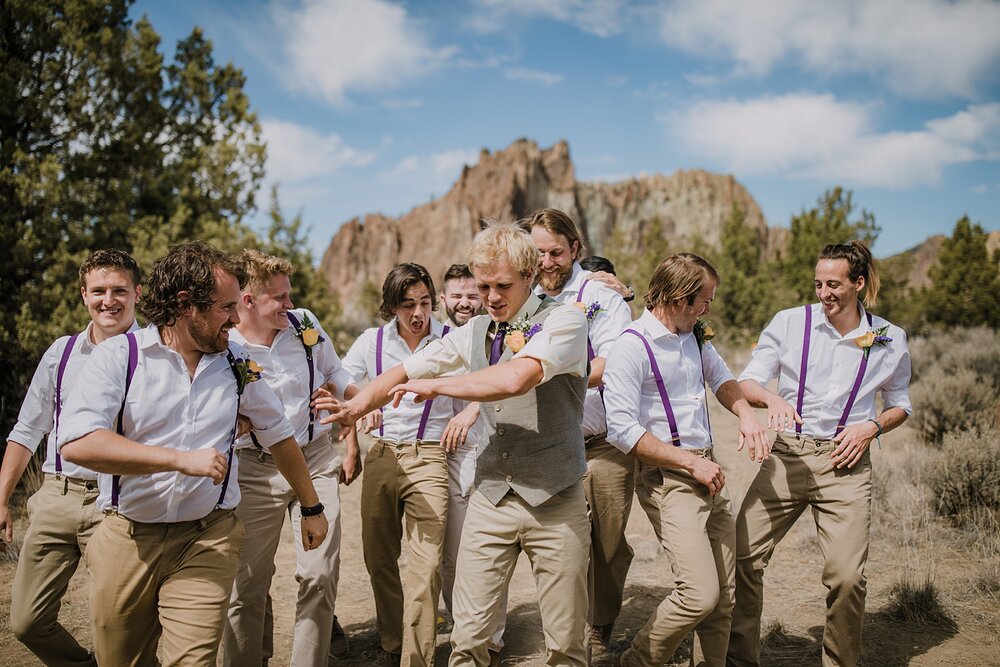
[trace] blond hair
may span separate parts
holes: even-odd
[[[672,304],[685,299],[688,305],[692,305],[696,296],[708,282],[714,282],[717,286],[721,280],[717,271],[706,259],[691,253],[677,253],[668,257],[659,264],[651,277],[648,290],[644,297],[645,308],[652,311],[655,306]]]
[[[274,275],[285,275],[290,277],[294,272],[294,267],[288,260],[274,255],[268,255],[256,249],[244,249],[236,259],[242,265],[246,278],[244,289],[256,294]]]
[[[873,308],[877,302],[877,296],[880,286],[880,281],[878,268],[870,250],[861,240],[853,240],[842,244],[830,244],[824,247],[819,256],[818,260],[828,259],[833,260],[842,259],[848,262],[848,277],[855,284],[862,275],[866,279],[862,302],[867,309]]]
[[[524,277],[533,277],[537,265],[539,253],[529,234],[514,223],[500,223],[491,219],[484,219],[485,226],[474,238],[469,252],[468,263],[473,270],[494,264],[500,260],[506,260],[514,270]]]

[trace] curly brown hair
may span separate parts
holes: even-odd
[[[146,285],[146,291],[139,305],[140,312],[148,322],[160,327],[173,326],[179,316],[193,306],[203,312],[213,305],[216,284],[215,271],[220,270],[235,277],[242,287],[245,281],[245,275],[242,266],[230,256],[204,242],[194,241],[171,247],[166,255],[156,260]],[[181,297],[180,292],[185,292],[187,297]]]

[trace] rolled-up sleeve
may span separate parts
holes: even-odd
[[[617,293],[607,288],[607,290],[601,290],[598,294],[602,308],[596,315],[590,325],[590,340],[596,356],[606,358],[619,335],[631,324],[632,318],[630,309]]]
[[[892,327],[896,330],[893,332],[894,338],[893,344],[902,344],[902,350],[900,359],[889,380],[881,389],[885,409],[895,407],[903,409],[908,415],[912,415],[912,407],[909,392],[909,387],[911,376],[911,361],[905,332],[897,327]]]
[[[294,437],[295,433],[291,424],[286,418],[283,404],[268,384],[264,380],[247,383],[240,405],[240,414],[250,419],[257,442],[266,449],[286,438]]]
[[[603,377],[606,390],[604,397],[607,411],[608,441],[622,451],[628,453],[647,431],[639,422],[639,409],[641,402],[642,380],[650,373],[648,358],[640,341],[633,341],[634,336],[622,335],[613,345],[608,355]]]
[[[767,326],[761,334],[749,362],[739,376],[738,380],[754,380],[762,385],[766,386],[768,382],[777,376],[780,360],[781,344],[786,326],[784,313],[778,313]]]
[[[102,429],[114,430],[116,417],[120,411],[125,394],[125,378],[128,359],[127,341],[125,336],[116,336],[96,347],[84,364],[79,377],[75,379],[63,408],[56,447],[60,448],[66,443]]]
[[[366,360],[367,352],[372,343],[371,339],[373,335],[377,335],[377,329],[368,329],[361,334],[355,341],[342,360],[342,367],[350,379],[350,383],[360,386],[368,379],[368,372]]]
[[[706,343],[701,353],[705,371],[705,378],[713,394],[716,393],[721,386],[728,381],[735,380],[735,377],[721,356],[711,343]]]
[[[544,320],[542,327],[513,358],[534,358],[542,364],[543,378],[540,384],[558,375],[565,374],[587,377],[587,344],[588,324],[585,314],[578,308],[568,305],[562,305],[554,308],[552,313]]]
[[[470,322],[464,326],[453,330],[444,338],[433,340],[423,348],[404,360],[403,364],[407,377],[411,379],[431,378],[457,374],[469,368],[468,352],[471,348],[472,327]]]
[[[7,439],[18,443],[34,453],[45,434],[52,430],[54,422],[54,371],[58,365],[58,360],[68,342],[68,337],[54,342],[47,350],[38,364],[19,412],[17,421]]]

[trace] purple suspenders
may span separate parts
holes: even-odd
[[[125,404],[130,387],[138,362],[138,348],[136,339],[134,334],[130,332],[126,334],[129,349],[125,388],[122,401],[121,409],[118,416],[116,430],[119,435],[124,435],[123,419]],[[221,506],[226,494],[230,477],[239,413],[242,392],[237,390],[237,408],[232,431],[227,459],[227,469],[221,487],[221,492],[216,507]],[[115,474],[112,479],[111,502],[111,509],[117,513],[119,505],[120,487],[121,476]],[[239,376],[236,366],[236,361],[231,351],[227,349],[227,360],[232,371],[235,379]],[[240,387],[237,379],[237,389]]]
[[[655,359],[652,349],[645,337],[638,331],[630,328],[625,330],[623,333],[633,334],[641,340],[644,345],[651,364],[651,369],[666,415],[671,433],[671,441],[674,446],[680,446],[681,444],[679,433],[676,421],[662,376]]]
[[[315,373],[314,362],[312,352],[312,348],[302,342],[305,352],[309,374],[309,383],[308,400],[311,400],[311,395],[314,389]],[[314,425],[314,416],[313,411],[309,408],[308,442],[313,441]],[[300,324],[297,318],[293,315],[291,311],[288,311],[287,316],[292,325],[298,330]]]
[[[806,384],[805,384],[811,335],[812,305],[805,305],[805,324],[800,368],[798,392],[796,403],[796,411],[801,418]],[[838,422],[834,436],[838,435],[843,431],[859,392],[868,364],[868,356],[862,353],[862,359],[854,383],[843,412]],[[873,319],[871,313],[865,312],[869,328],[873,327]],[[802,425],[796,423],[796,433],[801,435]]]
[[[419,441],[423,440],[423,437],[432,407],[433,399],[425,402],[418,428],[416,440]],[[382,356],[384,336],[384,329],[380,326],[377,333],[376,350],[376,375],[382,375]],[[448,334],[451,328],[445,325],[442,334],[442,338]],[[380,437],[384,435],[384,428],[380,423],[379,432]]]
[[[57,437],[58,431],[61,412],[61,396],[62,384],[65,371],[80,333],[76,333],[71,336],[62,354],[57,371],[55,390],[55,418],[54,429]],[[61,458],[58,447],[56,445],[55,458],[55,469],[57,479],[61,478],[62,470]]]

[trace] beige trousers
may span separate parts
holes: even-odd
[[[634,489],[634,459],[609,443],[605,434],[588,437],[586,445],[587,473],[584,479],[584,490],[590,510],[591,526],[591,558],[588,580],[591,592],[589,618],[591,624],[597,626],[613,625],[620,613],[627,574],[634,554],[626,539],[625,532],[631,508]]]
[[[223,642],[224,665],[235,667],[246,665],[261,665],[271,654],[273,627],[267,620],[267,600],[275,568],[274,557],[279,544],[283,522],[287,514],[292,525],[296,554],[295,578],[298,584],[291,663],[297,667],[326,667],[328,657],[339,573],[341,536],[338,459],[329,438],[328,432],[303,448],[305,461],[329,524],[327,537],[318,549],[306,552],[302,547],[300,505],[289,484],[277,469],[272,457],[253,448],[238,449],[241,499],[235,513],[244,523],[248,548],[243,549],[233,588]]]
[[[382,648],[389,653],[402,654],[402,666],[433,666],[436,641],[436,609],[441,587],[439,570],[442,555],[448,504],[448,472],[445,452],[438,442],[403,443],[375,440],[365,459],[362,481],[362,536],[365,561],[372,585]],[[404,531],[407,548],[405,575],[401,581],[399,562]]]
[[[728,642],[735,584],[734,578],[735,524],[727,488],[712,497],[707,488],[682,471],[639,465],[637,469],[637,495],[662,546],[667,550],[674,575],[674,587],[633,640],[631,645],[622,656],[621,665],[632,667],[660,667],[670,658],[689,631],[695,630],[705,665],[717,667],[724,666]],[[705,450],[704,454],[711,458],[711,450]]]
[[[459,564],[454,593],[454,628],[451,636],[452,650],[449,666],[454,667],[472,665],[483,667],[490,664],[488,649],[492,624],[520,552],[527,553],[535,579],[547,655],[545,665],[584,666],[588,660],[586,645],[587,577],[590,543],[590,529],[582,484],[577,482],[537,507],[532,507],[515,494],[509,492],[496,507],[480,493],[474,492],[470,501],[459,552]]]
[[[453,612],[453,592],[461,537],[472,491],[471,487],[463,492],[462,474],[464,466],[470,463],[466,457],[475,457],[475,450],[460,450],[448,455],[449,489],[448,516],[441,570],[442,582],[442,597],[449,612]],[[504,647],[503,636],[506,626],[507,604],[507,587],[503,592],[503,599],[493,620],[489,643],[491,650],[499,651]]]
[[[834,469],[829,456],[836,446],[830,441],[779,434],[775,441],[771,457],[761,466],[744,499],[737,522],[737,591],[728,663],[734,666],[759,665],[760,621],[763,605],[763,572],[776,546],[804,511],[811,507],[821,551],[825,559],[822,580],[828,590],[826,622],[823,640],[823,665],[851,667],[859,663],[866,591],[864,571],[868,553],[871,512],[871,465],[868,451],[853,469]]]
[[[19,556],[11,593],[10,623],[13,634],[46,665],[59,667],[96,665],[94,658],[58,621],[61,601],[91,537],[103,517],[96,505],[98,491],[96,482],[46,475],[41,487],[27,501],[29,522]]]
[[[138,523],[117,514],[107,515],[91,540],[86,552],[86,562],[91,575],[91,601],[97,659],[101,667],[147,667],[156,663],[157,644],[161,649],[164,667],[215,667],[229,599],[243,542],[243,525],[232,510],[216,509],[200,520],[174,523]]]

